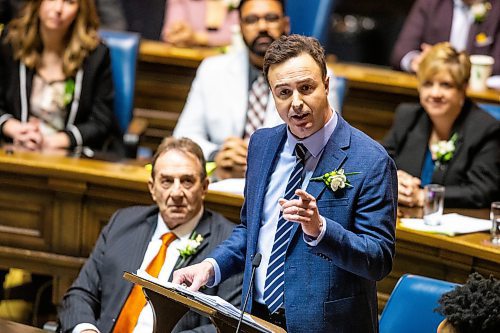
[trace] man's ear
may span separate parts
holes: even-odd
[[[148,181],[148,188],[151,196],[154,202],[155,201],[156,203],[156,198],[154,192],[154,180],[151,176]]]
[[[329,93],[330,78],[327,73],[325,80],[324,79],[324,83],[327,96]]]
[[[201,180],[202,184],[202,190],[201,188],[202,194],[202,199],[204,200],[206,195],[208,191],[208,187],[210,182],[208,177],[207,177],[203,180]]]

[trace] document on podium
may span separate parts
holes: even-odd
[[[241,315],[241,311],[233,305],[218,296],[207,295],[200,292],[195,292],[182,285],[176,284],[166,281],[162,281],[150,275],[145,270],[138,270],[136,274],[137,276],[166,288],[170,290],[197,301],[212,308],[225,315],[234,319],[239,320]],[[258,329],[262,332],[266,332],[273,333],[269,329],[258,323],[249,315],[246,312],[243,317],[243,322],[250,326]]]
[[[488,230],[491,226],[491,222],[487,220],[470,217],[454,213],[449,214],[444,214],[441,219],[439,225],[433,226],[426,225],[422,219],[408,218],[401,218],[401,223],[400,225],[406,228],[425,232],[441,234],[452,236],[469,233],[479,232]]]

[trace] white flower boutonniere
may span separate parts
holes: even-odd
[[[476,23],[480,23],[484,21],[492,7],[490,3],[488,2],[476,2],[478,3],[474,3],[471,7],[471,11],[473,16]]]
[[[240,0],[222,0],[225,2],[226,6],[228,9],[228,11],[231,11],[237,9],[240,3]]]
[[[327,187],[331,189],[334,192],[338,190],[339,188],[342,189],[346,187],[352,187],[352,186],[346,176],[356,175],[354,174],[360,174],[360,172],[355,172],[345,173],[343,168],[338,170],[334,170],[323,175],[319,177],[315,177],[310,179],[310,181],[323,181]]]
[[[189,239],[184,239],[180,240],[177,246],[177,250],[178,250],[182,259],[186,259],[190,256],[196,253],[197,249],[200,245],[203,240],[203,236],[194,232],[193,233]]]
[[[455,132],[449,140],[442,140],[430,145],[430,148],[433,158],[436,162],[436,166],[438,167],[447,163],[452,159],[456,148],[456,143],[458,136]]]

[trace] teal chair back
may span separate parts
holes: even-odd
[[[480,102],[479,107],[489,113],[498,120],[500,120],[500,104],[495,104],[481,103]]]
[[[128,32],[100,30],[99,34],[101,38],[110,50],[112,70],[112,74],[115,92],[114,104],[115,114],[118,120],[122,133],[126,133],[129,124],[133,116],[135,83],[137,59],[140,39],[139,34]]]
[[[336,2],[335,0],[287,0],[285,3],[285,13],[290,17],[291,27],[291,33],[315,37],[319,40],[322,45],[326,45],[328,36],[328,28],[330,20],[330,16],[333,8]]]
[[[382,313],[379,324],[380,333],[389,333],[400,332],[411,333],[436,332],[438,325],[445,318],[433,310],[438,307],[438,300],[442,294],[451,290],[457,286],[457,284],[449,282],[416,275],[404,274],[399,280],[391,294],[387,303]]]

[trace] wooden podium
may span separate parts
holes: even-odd
[[[123,277],[127,280],[142,287],[147,299],[152,307],[154,320],[153,333],[170,333],[179,320],[190,310],[194,311],[203,316],[208,317],[217,329],[219,333],[232,333],[236,331],[238,320],[196,300],[185,296],[175,291],[170,290],[154,282],[147,280],[129,272],[125,272]],[[251,316],[254,321],[263,327],[253,326],[243,321],[240,328],[240,332],[251,333],[265,332],[272,333],[287,333],[283,329],[259,318]]]

